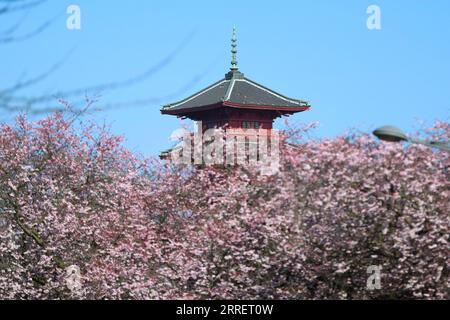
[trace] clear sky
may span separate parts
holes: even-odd
[[[312,106],[312,110],[290,117],[293,123],[317,121],[321,124],[315,133],[319,137],[332,137],[352,127],[367,132],[382,124],[393,124],[411,132],[438,119],[448,121],[450,106],[450,0],[421,1],[403,0],[304,0],[280,1],[250,0],[207,1],[163,0],[136,1],[48,0],[43,6],[29,11],[16,35],[24,34],[51,18],[58,17],[47,29],[30,40],[0,45],[0,88],[9,87],[24,75],[32,76],[46,71],[59,60],[64,59],[64,64],[48,78],[22,93],[30,96],[133,78],[155,65],[160,67],[149,77],[133,85],[112,90],[102,90],[98,106],[144,99],[149,101],[147,105],[110,109],[95,114],[96,120],[110,124],[113,132],[127,137],[127,147],[147,155],[154,155],[171,145],[167,138],[181,123],[174,117],[160,115],[160,105],[181,99],[222,78],[229,68],[231,29],[236,24],[238,35],[238,59],[240,69],[247,77],[290,97],[308,100]],[[71,3],[81,7],[81,30],[67,30],[66,25],[66,9]],[[377,4],[381,10],[381,30],[369,30],[366,25],[368,5]],[[0,33],[24,15],[18,13],[9,17],[0,16]],[[282,127],[282,121],[276,121],[276,127]]]

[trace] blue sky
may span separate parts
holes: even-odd
[[[132,78],[171,56],[171,60],[151,76],[132,86],[100,92],[99,107],[112,103],[151,99],[148,105],[110,109],[94,114],[96,121],[110,123],[113,133],[126,136],[128,148],[146,155],[154,155],[171,145],[167,138],[181,123],[174,117],[160,115],[160,105],[183,98],[222,78],[229,68],[231,27],[236,24],[238,34],[238,58],[240,70],[249,78],[291,97],[308,100],[312,106],[312,110],[290,117],[293,123],[317,121],[321,124],[314,134],[319,137],[332,137],[351,128],[368,131],[384,124],[393,124],[411,132],[438,119],[448,121],[450,102],[450,1],[363,0],[267,1],[262,0],[194,1],[131,1],[48,0],[44,5],[29,12],[17,34],[26,33],[50,18],[57,17],[47,30],[26,41],[0,45],[0,88],[10,87],[21,75],[35,75],[45,71],[64,57],[64,64],[49,77],[37,85],[24,91],[22,95],[31,96]],[[81,30],[67,30],[66,25],[66,9],[71,3],[81,7]],[[373,3],[381,8],[381,30],[367,30],[367,7]],[[11,26],[23,13],[0,18],[0,32]],[[282,121],[276,121],[276,127],[282,127]]]

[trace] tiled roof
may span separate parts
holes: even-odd
[[[298,110],[300,108],[308,108],[309,106],[307,102],[300,100],[286,97],[251,80],[244,77],[242,73],[236,70],[232,70],[223,79],[200,91],[189,97],[178,102],[163,106],[162,113],[176,113],[184,111],[195,111],[195,109],[211,105],[221,104],[238,107],[238,106],[247,107],[268,107],[288,109]]]

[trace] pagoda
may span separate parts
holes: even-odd
[[[230,71],[226,73],[224,78],[216,82],[204,89],[180,101],[162,106],[161,114],[173,115],[183,119],[187,118],[197,122],[197,130],[203,132],[209,129],[222,128],[226,131],[245,135],[247,131],[252,133],[256,130],[270,134],[275,119],[282,116],[287,116],[308,110],[311,106],[305,101],[287,97],[245,77],[243,73],[238,69],[237,56],[236,28],[233,28],[232,41],[232,58]]]

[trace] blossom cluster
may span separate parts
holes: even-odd
[[[63,113],[55,113],[40,121],[31,122],[21,115],[13,125],[0,126],[0,299],[376,299],[448,299],[449,275],[449,157],[447,153],[421,146],[380,143],[362,133],[318,141],[303,139],[310,128],[290,129],[280,144],[280,169],[273,175],[261,175],[258,167],[216,166],[198,168],[182,167],[143,158],[132,153],[122,145],[122,138],[112,135],[107,128],[89,124],[74,125]],[[381,266],[381,282],[379,290],[367,290],[368,266]],[[427,133],[435,139],[450,139],[449,123],[438,123]],[[80,278],[72,279],[77,291],[67,283],[67,268],[75,269]]]

